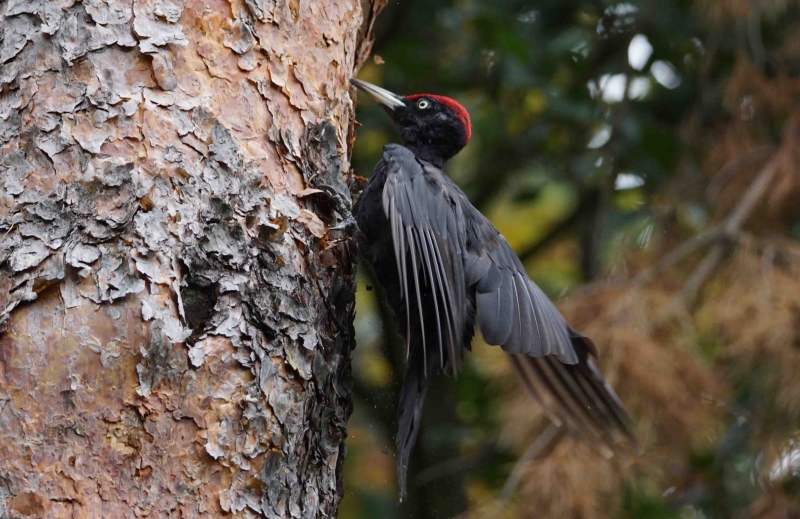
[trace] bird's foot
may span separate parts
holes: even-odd
[[[347,231],[358,228],[357,222],[351,213],[348,212],[338,224],[334,226],[330,227],[330,230],[337,230]]]
[[[330,227],[330,231],[343,231],[347,234],[355,236],[360,231],[356,220],[352,213],[352,203],[350,199],[342,194],[332,186],[320,183],[314,186],[323,191],[334,203],[336,211],[341,216],[341,221],[334,226]]]

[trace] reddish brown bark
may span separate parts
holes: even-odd
[[[352,0],[9,0],[0,2],[0,346],[0,517],[334,517],[340,497],[346,421],[352,406],[348,382],[354,279],[346,242],[329,230],[337,216],[327,196],[311,188],[321,187],[345,193],[353,110],[348,81],[368,51],[370,26],[379,6]]]

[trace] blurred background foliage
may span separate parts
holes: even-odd
[[[501,351],[476,341],[463,373],[455,380],[442,377],[428,395],[422,431],[410,470],[410,498],[398,505],[394,455],[397,397],[405,355],[365,268],[361,268],[356,321],[358,344],[354,360],[356,407],[349,429],[346,487],[340,518],[791,518],[800,517],[800,18],[798,0],[645,0],[630,2],[555,0],[391,0],[377,21],[375,58],[359,76],[400,94],[426,92],[458,98],[470,111],[474,130],[470,145],[448,165],[448,172],[501,231],[523,259],[533,279],[559,304],[567,319],[598,343],[602,368],[633,417],[645,454],[608,461],[569,437],[561,440],[543,460],[518,462],[547,423],[536,403],[521,389]],[[369,176],[385,144],[398,139],[384,112],[362,97],[353,163],[357,175]]]

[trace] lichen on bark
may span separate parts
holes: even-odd
[[[347,419],[352,407],[349,383],[354,281],[350,242],[328,230],[338,215],[319,182],[345,195],[353,112],[348,81],[368,53],[371,24],[381,4],[339,0],[293,2],[250,0],[4,0],[0,4],[0,435],[0,517],[329,517],[334,516],[341,495]]]

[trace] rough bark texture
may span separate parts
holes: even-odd
[[[354,282],[348,243],[326,231],[336,218],[329,190],[349,194],[343,175],[347,171],[353,112],[348,81],[368,52],[371,23],[380,5],[352,0],[0,0],[0,404],[0,517],[332,517],[339,503],[346,423],[351,407],[349,375]]]

